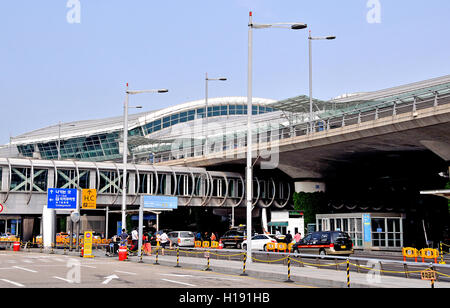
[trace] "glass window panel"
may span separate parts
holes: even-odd
[[[47,190],[48,170],[46,169],[34,169],[33,189],[33,191],[37,191],[46,192]]]

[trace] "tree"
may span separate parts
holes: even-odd
[[[293,196],[294,205],[294,209],[303,212],[304,216],[305,228],[306,228],[308,224],[316,222],[316,215],[324,211],[326,203],[326,197],[325,193],[321,192],[308,193],[302,192],[298,192],[300,193],[295,192]]]

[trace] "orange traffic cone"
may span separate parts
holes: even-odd
[[[219,240],[219,245],[218,249],[223,249],[223,244],[221,240]]]

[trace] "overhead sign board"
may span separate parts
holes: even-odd
[[[95,189],[82,189],[82,209],[96,209],[97,190]]]
[[[72,210],[77,209],[77,200],[78,202],[77,193],[77,189],[66,189],[52,188],[48,188],[48,199],[47,208],[49,209],[68,210]]]
[[[145,196],[141,196],[141,205],[144,209],[165,210],[170,210],[177,209],[178,205],[178,197],[165,196],[161,196],[143,195]]]

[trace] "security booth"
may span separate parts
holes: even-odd
[[[316,214],[316,221],[317,231],[342,231],[348,233],[352,240],[355,249],[374,250],[383,250],[402,251],[404,235],[403,229],[405,214],[391,213],[340,213],[338,214]]]
[[[289,211],[286,210],[282,211],[271,211],[271,220],[268,224],[268,230],[270,234],[276,234],[277,231],[284,235],[288,233],[288,230],[293,235],[300,231],[303,237],[304,223],[304,219],[303,212],[299,211]]]

